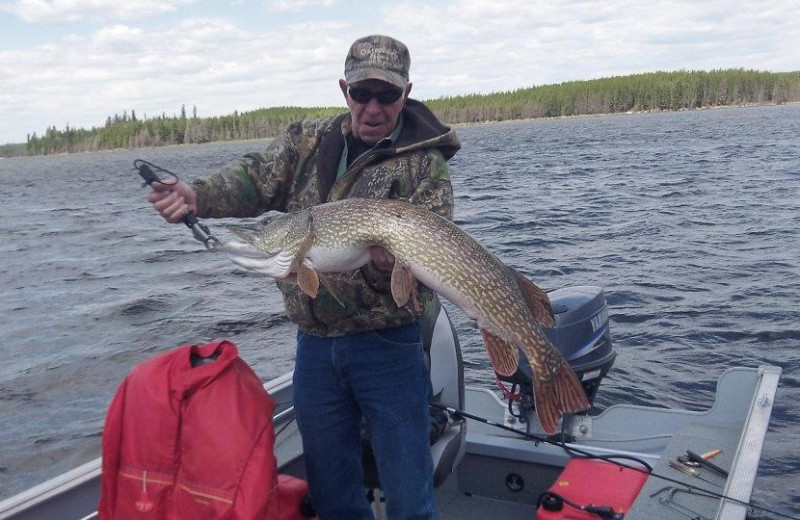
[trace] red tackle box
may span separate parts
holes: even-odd
[[[621,467],[605,461],[581,459],[572,459],[568,463],[555,483],[550,487],[549,491],[577,504],[584,505],[607,506],[613,508],[615,512],[624,513],[629,510],[647,478],[647,474]],[[597,515],[582,511],[564,503],[561,509],[556,511],[546,510],[543,505],[538,508],[535,520],[598,520]]]

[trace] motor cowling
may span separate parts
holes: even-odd
[[[606,300],[602,288],[595,286],[576,286],[557,289],[548,293],[555,320],[554,328],[543,328],[544,333],[570,364],[581,382],[590,404],[594,401],[599,385],[610,369],[616,356],[612,346]],[[509,377],[497,375],[498,379],[516,385],[523,394],[532,395],[532,370],[525,356],[521,352],[518,370]]]

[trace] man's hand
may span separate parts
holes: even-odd
[[[196,202],[196,195],[193,189],[186,183],[180,181],[174,184],[166,184],[155,182],[151,183],[152,191],[147,194],[147,200],[152,203],[157,212],[167,221],[173,223],[179,223],[190,211],[196,213],[197,209]]]
[[[373,263],[380,271],[389,272],[393,270],[395,259],[393,255],[385,248],[378,246],[370,246],[370,251]]]

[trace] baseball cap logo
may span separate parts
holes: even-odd
[[[399,60],[399,54],[395,51],[390,50],[385,48],[373,47],[367,48],[362,48],[357,51],[362,59],[372,56],[376,57],[377,59],[390,60],[395,61]]]

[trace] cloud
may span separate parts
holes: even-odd
[[[24,0],[17,0],[3,5],[3,9],[14,14],[29,24],[50,23],[70,23],[89,18],[112,20],[133,20],[174,11],[183,5],[194,3],[197,0]]]
[[[309,8],[318,7],[328,8],[334,4],[334,0],[273,0],[267,3],[268,10],[275,12],[299,12]]]
[[[634,0],[600,1],[457,0],[449,2],[375,0],[368,9],[357,10],[331,0],[302,0],[291,4],[305,9],[300,24],[296,13],[276,11],[289,7],[280,0],[269,4],[210,2],[189,6],[189,0],[133,1],[126,4],[102,0],[37,2],[20,0],[7,6],[47,6],[49,16],[91,16],[91,22],[33,30],[12,16],[0,22],[0,42],[5,34],[8,45],[0,45],[0,114],[0,142],[24,139],[25,132],[40,131],[52,124],[90,127],[125,109],[152,116],[179,112],[181,104],[196,105],[201,117],[279,105],[344,105],[336,83],[342,75],[344,56],[353,39],[370,33],[390,34],[404,41],[411,49],[414,96],[423,99],[462,94],[495,92],[551,83],[663,70],[741,67],[779,71],[796,70],[800,35],[794,0],[772,0],[768,3],[728,0],[643,2]],[[127,7],[156,17],[146,22],[125,19]],[[178,13],[157,17],[161,5]]]
[[[87,35],[72,34],[53,44],[45,44],[26,50],[0,50],[0,113],[15,114],[14,121],[0,121],[0,143],[11,130],[17,134],[36,131],[39,135],[52,124],[62,129],[66,124],[88,128],[102,125],[107,117],[134,109],[139,116],[174,115],[183,103],[188,107],[196,105],[200,116],[219,115],[277,105],[343,105],[337,82],[348,43],[334,35],[341,26],[338,22],[307,23],[267,32],[229,19],[193,17],[164,28],[116,24],[103,27]]]
[[[774,70],[796,70],[789,49],[800,48],[800,25],[794,1],[751,2],[743,0],[667,1],[654,3],[634,0],[601,1],[597,0],[569,1],[464,0],[450,3],[414,2],[387,6],[384,19],[393,23],[387,30],[399,32],[412,51],[412,77],[417,95],[437,95],[447,87],[448,94],[497,91],[544,84],[661,70],[698,69],[741,67]]]

